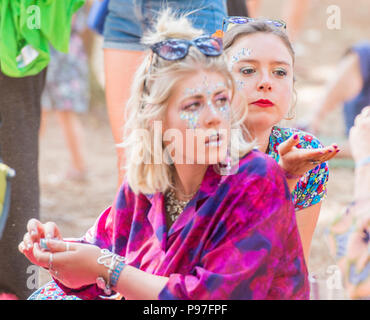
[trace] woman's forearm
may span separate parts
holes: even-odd
[[[129,265],[125,265],[119,276],[116,286],[112,288],[115,292],[119,293],[128,300],[157,300],[160,292],[161,292],[167,283],[169,279],[168,277],[164,277],[151,274]],[[99,266],[100,270],[98,273],[108,280],[108,270],[104,265]]]
[[[130,266],[125,266],[118,280],[115,290],[124,296],[127,300],[158,300],[159,293],[163,290],[169,279],[168,277],[164,277],[151,274],[143,271],[137,268]]]

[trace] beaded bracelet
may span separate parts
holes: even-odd
[[[123,261],[120,261],[116,266],[113,272],[112,273],[110,280],[110,283],[111,287],[115,287],[118,281],[120,275],[123,269],[126,265]]]

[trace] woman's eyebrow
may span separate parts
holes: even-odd
[[[291,66],[291,63],[288,62],[284,60],[275,60],[269,63],[272,64],[279,64],[284,65]],[[259,60],[253,59],[243,59],[243,58],[238,61],[235,63],[245,62],[259,64],[260,62]]]

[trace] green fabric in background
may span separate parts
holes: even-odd
[[[48,65],[50,58],[50,44],[57,50],[66,53],[68,52],[71,29],[72,16],[85,2],[85,0],[0,0],[0,64],[2,72],[8,76],[13,77],[23,77],[37,74]]]

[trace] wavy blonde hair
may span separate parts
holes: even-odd
[[[124,128],[124,137],[121,146],[125,148],[126,160],[125,170],[128,183],[132,190],[136,193],[152,194],[156,192],[165,192],[172,184],[172,174],[171,165],[163,161],[159,164],[155,163],[154,145],[162,143],[162,138],[154,134],[153,125],[153,120],[163,120],[169,98],[176,84],[187,75],[200,70],[216,72],[223,76],[229,89],[234,93],[234,80],[227,67],[225,56],[207,57],[197,49],[191,46],[188,54],[184,59],[173,61],[167,61],[150,52],[145,58],[135,74],[131,91],[131,95],[126,106],[126,122]],[[160,14],[154,29],[143,37],[142,42],[149,45],[171,38],[185,39],[190,40],[203,34],[202,30],[195,29],[184,15],[176,16],[170,9],[166,9]],[[237,160],[252,149],[252,145],[244,140],[242,131],[238,130],[238,134],[231,135],[231,141],[238,144],[238,150],[231,150],[231,157]],[[243,124],[247,108],[242,107],[233,109],[231,119],[231,128],[245,130]]]

